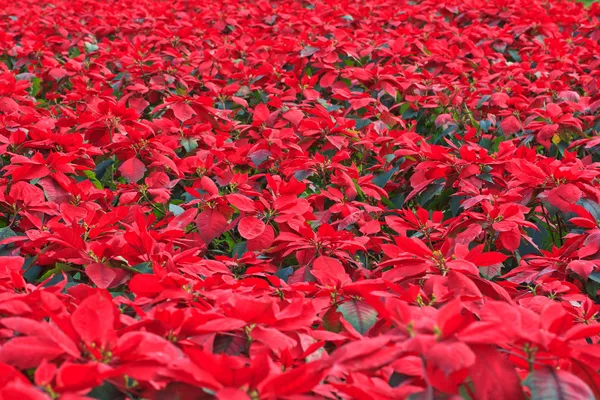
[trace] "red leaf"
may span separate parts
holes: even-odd
[[[546,114],[552,118],[553,119],[562,113],[562,111],[561,107],[554,103],[550,103],[546,105]]]
[[[486,266],[491,266],[495,264],[499,264],[506,260],[508,256],[499,252],[488,252],[484,253],[478,253],[470,254],[465,258],[475,264],[479,267]]]
[[[503,133],[508,136],[514,134],[518,132],[522,129],[521,123],[519,121],[516,117],[511,115],[506,118],[504,118],[500,124],[500,128],[501,128]]]
[[[232,101],[237,104],[245,108],[249,107],[248,106],[248,102],[244,99],[236,96],[232,96]]]
[[[217,186],[214,182],[213,180],[206,176],[203,176],[200,180],[200,188],[207,193],[212,196],[217,195],[219,194],[219,190]]]
[[[329,71],[322,76],[319,83],[321,87],[325,88],[330,87],[332,86],[335,81],[336,77],[337,79],[338,73],[335,71]]]
[[[19,104],[11,98],[9,97],[0,97],[0,111],[4,113],[9,114],[13,113],[19,110]]]
[[[153,333],[141,331],[133,331],[124,334],[118,338],[118,342],[115,349],[115,353],[120,353],[120,358],[122,362],[127,360],[138,361],[149,360],[154,361],[154,364],[167,364],[182,356],[182,351],[171,342]]]
[[[58,80],[59,80],[67,76],[68,76],[68,71],[63,68],[53,68],[49,70],[49,74],[53,79]]]
[[[251,335],[252,339],[261,342],[268,347],[274,351],[278,353],[286,349],[290,349],[297,345],[297,342],[288,336],[284,334],[273,328],[264,327],[259,325],[252,330]]]
[[[71,315],[71,321],[74,331],[78,334],[82,341],[88,345],[94,344],[101,347],[106,347],[116,341],[116,333],[113,326],[119,313],[110,299],[99,293],[95,293],[83,301]]]
[[[99,372],[99,363],[77,364],[67,362],[61,366],[56,376],[57,387],[66,391],[77,391],[88,390],[101,384],[103,380],[102,374]]]
[[[43,386],[51,383],[54,378],[57,368],[55,364],[47,362],[46,360],[43,360],[37,368],[34,374],[34,382],[39,386]]]
[[[187,121],[189,119],[194,115],[196,115],[196,113],[193,109],[189,104],[182,102],[172,104],[170,108],[173,112],[176,118],[183,122]]]
[[[319,256],[314,262],[311,272],[320,284],[333,287],[342,285],[351,281],[342,264],[337,260],[333,258],[325,256]]]
[[[264,222],[254,217],[244,217],[239,221],[238,228],[240,234],[243,238],[248,239],[252,239],[256,238],[262,234],[265,230],[266,226]]]
[[[228,224],[226,218],[219,212],[212,209],[208,209],[199,214],[196,219],[196,223],[199,235],[206,244],[208,244],[217,237],[221,235],[226,229]]]
[[[546,149],[550,149],[551,145],[551,140],[560,126],[559,124],[552,124],[544,126],[540,129],[536,135],[536,138],[538,142],[546,147]]]
[[[578,325],[571,328],[565,333],[564,338],[566,340],[575,340],[582,339],[588,337],[594,337],[600,335],[600,323],[596,323],[589,325]]]
[[[382,350],[386,353],[389,353],[387,346],[390,341],[390,338],[385,336],[380,336],[373,338],[364,338],[353,342],[349,345],[342,346],[335,350],[331,355],[331,361],[337,365],[344,365],[346,368],[354,366],[358,368],[364,367],[369,368],[366,364],[377,363],[377,360],[372,360],[373,356],[381,356],[378,352]],[[386,357],[381,357],[379,362],[383,361]],[[369,361],[368,363],[364,361]]]
[[[577,186],[573,184],[565,184],[551,190],[547,195],[548,202],[562,211],[566,212],[570,211],[570,206],[576,203],[581,198],[582,194],[581,190]]]
[[[225,387],[227,388],[220,389],[215,395],[217,400],[252,400],[243,390],[236,388]]]
[[[298,125],[302,120],[304,118],[304,114],[299,110],[290,110],[283,114],[283,118],[289,121],[294,125]]]
[[[492,346],[478,345],[480,346],[472,346],[472,350],[475,352],[476,356],[475,364],[471,367],[470,373],[474,388],[477,400],[501,400],[508,399],[520,400],[525,398],[523,391],[521,387],[521,382],[513,364],[510,362]]]
[[[425,351],[425,358],[428,364],[433,363],[436,367],[440,369],[447,375],[465,368],[470,368],[475,362],[475,355],[469,347],[465,343],[457,341],[450,342],[444,341],[435,344]]]
[[[327,330],[333,332],[338,333],[342,330],[342,325],[340,321],[342,314],[337,311],[336,307],[332,307],[323,315],[322,320],[323,327]]]
[[[38,337],[25,336],[27,337],[17,337],[13,338],[4,344],[0,349],[0,362],[14,366],[20,369],[36,368],[43,360],[51,360],[63,354],[65,352],[51,340]]]
[[[597,266],[593,262],[584,260],[574,260],[567,265],[567,269],[568,269],[574,272],[585,280],[587,280],[589,276],[595,268]]]
[[[437,318],[437,323],[444,337],[449,337],[469,325],[474,319],[471,313],[465,311],[462,304],[459,299],[455,299],[443,306],[439,311]]]
[[[227,200],[240,211],[250,212],[254,212],[256,209],[252,200],[247,197],[243,195],[234,193],[227,195]]]
[[[183,230],[193,221],[196,216],[198,210],[195,208],[191,208],[186,210],[182,213],[169,222],[168,229]]]
[[[456,259],[458,260],[451,260],[446,262],[447,267],[451,270],[465,273],[474,275],[478,275],[479,271],[476,265],[471,262],[464,260]]]
[[[151,296],[159,293],[165,289],[160,283],[160,278],[155,275],[149,274],[138,274],[133,277],[129,283],[129,287],[132,292],[141,297],[146,296],[150,297]]]
[[[1,267],[0,268],[16,272],[20,270],[24,263],[24,258],[19,256],[0,256],[0,263]],[[2,273],[0,273],[0,277],[2,277]]]
[[[420,240],[418,239],[401,236],[394,237],[394,239],[399,248],[404,251],[410,253],[419,257],[428,256],[432,254],[431,250]]]
[[[122,165],[118,168],[121,174],[128,182],[136,182],[143,178],[146,171],[146,168],[143,162],[141,162],[138,158],[134,157],[122,163]]]
[[[266,104],[261,103],[256,106],[254,110],[253,121],[253,125],[255,126],[259,126],[267,122],[270,115],[270,114],[269,110]]]
[[[500,93],[495,93],[491,95],[490,102],[492,105],[501,108],[506,108],[508,107],[506,103],[509,99],[509,96],[505,93],[498,92]]]
[[[504,232],[500,232],[498,237],[498,241],[501,245],[501,247],[507,250],[512,252],[518,249],[519,247],[521,236],[517,228],[509,231]]]
[[[44,189],[44,194],[49,201],[60,204],[60,203],[69,202],[71,195],[64,189],[53,179],[49,177],[47,177],[39,180],[37,184]]]
[[[362,98],[349,100],[350,106],[349,110],[357,110],[362,108],[365,107],[371,103],[375,102],[377,101],[373,98],[367,97],[366,98]]]
[[[85,273],[96,286],[100,288],[105,289],[109,287],[117,275],[115,271],[112,268],[100,263],[89,264],[85,269]]]
[[[247,249],[250,251],[259,251],[267,249],[271,246],[273,242],[275,237],[275,233],[273,227],[270,225],[266,225],[265,229],[263,233],[257,237],[253,239],[249,239],[247,242]]]
[[[287,371],[279,375],[275,375],[261,383],[259,387],[259,391],[264,398],[280,398],[297,394],[301,394],[309,392],[320,382],[324,375],[325,370],[319,368],[319,364],[311,363]]]

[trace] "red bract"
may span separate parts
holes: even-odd
[[[17,0],[3,3],[0,21],[0,400],[27,399],[363,399],[446,398],[493,399],[600,398],[600,157],[598,153],[600,122],[600,8],[563,0],[499,1],[286,0],[205,2],[183,1]]]

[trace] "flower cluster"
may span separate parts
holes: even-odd
[[[473,399],[600,399],[600,53],[600,8],[559,0],[363,0],[231,0],[227,1],[161,0],[20,0],[1,2],[0,35],[0,400],[164,399]]]

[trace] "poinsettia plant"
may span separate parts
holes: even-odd
[[[600,33],[600,5],[585,6],[565,0],[495,1],[288,0],[207,2],[187,1],[20,0],[3,3],[0,21],[0,399],[356,399],[600,399]]]

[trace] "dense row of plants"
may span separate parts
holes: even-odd
[[[2,3],[0,26],[0,399],[309,399],[600,399],[599,291],[600,278],[600,9],[560,0],[387,0],[177,1],[20,0]]]

